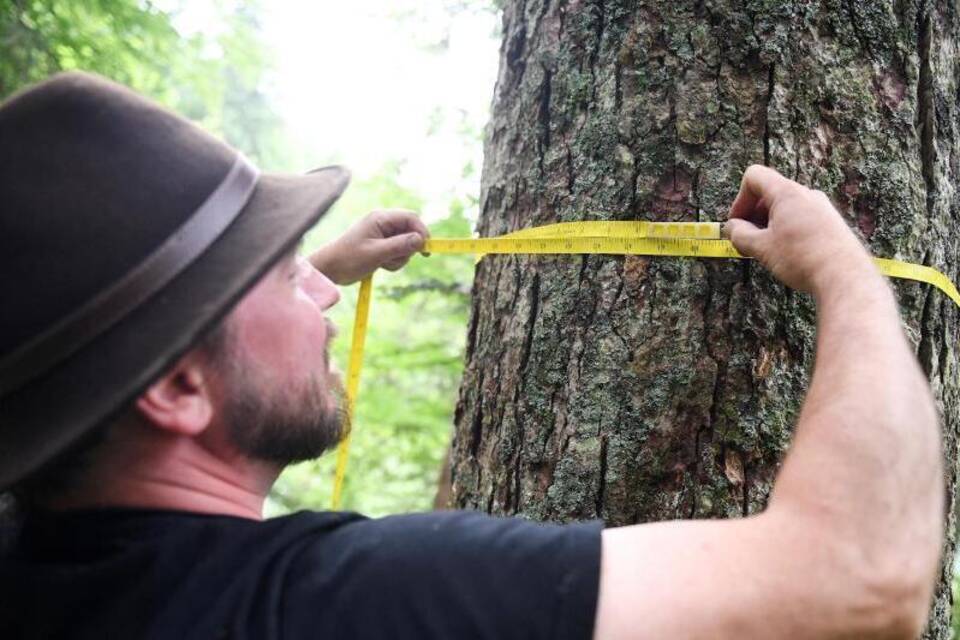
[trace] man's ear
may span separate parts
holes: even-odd
[[[213,398],[210,378],[211,372],[207,359],[203,358],[196,349],[184,356],[165,374],[140,395],[136,402],[136,409],[150,424],[175,435],[195,436],[203,432],[211,422],[213,415]]]

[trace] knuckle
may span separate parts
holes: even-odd
[[[833,202],[826,193],[818,189],[811,189],[808,194],[809,200],[811,203],[819,208],[829,210],[834,208]]]
[[[751,183],[757,185],[763,184],[767,182],[765,173],[766,167],[758,164],[752,164],[745,169],[742,178],[742,182],[745,185]]]
[[[802,206],[803,203],[807,201],[809,197],[805,188],[801,187],[801,189],[789,189],[784,191],[779,200],[779,204],[783,207],[784,211],[788,212],[797,206]]]
[[[784,185],[784,191],[791,194],[806,194],[809,190],[807,187],[791,179],[785,178],[783,183]]]

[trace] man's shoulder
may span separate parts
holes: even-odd
[[[580,539],[598,539],[602,525],[599,521],[564,525],[541,523],[519,517],[493,516],[473,511],[443,511],[392,515],[376,518],[371,518],[348,512],[319,512],[303,511],[276,520],[286,521],[285,526],[293,526],[322,530],[328,534],[329,542],[335,545],[348,544],[379,553],[402,553],[406,556],[418,557],[422,552],[433,553],[441,550],[460,551],[466,549],[476,551],[492,547],[529,548],[543,545],[562,544]]]

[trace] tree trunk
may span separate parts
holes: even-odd
[[[486,142],[479,230],[485,236],[541,224],[575,220],[723,221],[746,165],[760,162],[827,192],[875,254],[934,266],[956,279],[959,204],[953,188],[958,172],[958,15],[953,1],[840,0],[584,1],[507,0],[500,70]],[[762,510],[791,434],[813,365],[815,325],[812,299],[786,289],[749,261],[717,261],[593,255],[568,257],[488,256],[477,267],[464,377],[456,417],[452,470],[455,506],[556,521],[601,517],[611,526],[666,519],[736,517]],[[943,410],[950,507],[956,506],[958,385],[956,363],[957,311],[946,297],[926,285],[898,282],[904,321]],[[927,637],[948,638],[955,509],[950,508],[942,577]]]

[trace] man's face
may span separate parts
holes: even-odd
[[[282,465],[316,457],[340,441],[344,430],[344,405],[341,376],[330,363],[329,345],[336,332],[332,322],[323,314],[341,298],[336,286],[301,257],[292,254],[277,265],[238,305],[229,318],[215,358],[221,377],[223,394],[221,415],[230,441],[242,453],[252,458]]]

